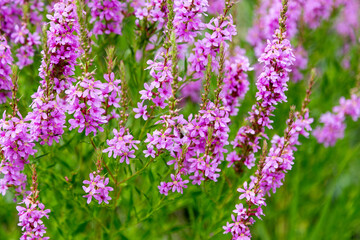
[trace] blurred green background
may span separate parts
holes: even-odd
[[[183,194],[171,193],[166,197],[160,195],[157,187],[162,180],[168,180],[171,169],[166,164],[170,155],[162,155],[141,172],[120,186],[120,196],[116,203],[113,199],[109,205],[99,205],[93,201],[89,206],[83,197],[82,182],[95,167],[96,155],[87,137],[74,131],[65,133],[60,143],[49,147],[37,145],[38,153],[29,160],[37,165],[40,199],[51,211],[49,220],[45,220],[47,235],[56,240],[105,239],[157,239],[161,240],[192,239],[230,239],[230,235],[223,235],[222,227],[229,220],[235,204],[239,203],[237,188],[250,177],[250,172],[240,175],[235,174],[232,168],[226,168],[226,161],[221,165],[222,171],[218,183],[206,182],[199,187],[190,184]],[[295,155],[295,164],[292,171],[287,174],[285,184],[267,202],[264,213],[263,221],[258,220],[252,229],[253,239],[276,239],[283,240],[304,239],[308,240],[329,239],[360,239],[360,125],[347,118],[347,127],[344,139],[338,141],[334,147],[327,148],[317,143],[314,137],[300,139],[302,143]],[[317,126],[319,117],[338,103],[340,96],[350,97],[350,91],[356,84],[356,75],[360,59],[359,46],[353,46],[350,51],[350,68],[345,70],[342,66],[343,57],[340,53],[345,41],[333,29],[333,17],[330,21],[325,22],[316,30],[303,29],[304,46],[309,55],[309,68],[304,73],[304,80],[297,83],[289,83],[288,102],[278,106],[274,118],[274,129],[268,134],[283,133],[290,106],[295,105],[299,108],[304,97],[310,68],[316,68],[318,72],[310,106],[310,114],[315,120],[313,127]],[[147,52],[140,62],[135,61],[135,52],[143,47],[141,41],[134,41],[135,33],[134,17],[125,18],[123,36],[108,35],[94,39],[93,51],[97,70],[97,79],[102,79],[102,74],[105,70],[105,48],[111,44],[116,46],[118,60],[124,60],[132,105],[135,106],[144,81],[150,80],[149,72],[143,70],[146,66],[146,61],[154,57],[154,52]],[[238,29],[238,36],[234,42],[246,50],[252,65],[257,63],[252,49],[244,40],[252,21],[255,1],[246,0],[236,4],[233,10],[234,19]],[[6,197],[0,197],[0,240],[20,239],[20,230],[13,195],[9,193]],[[19,87],[20,109],[24,116],[29,109],[32,94],[38,87],[38,69],[40,65],[40,55],[38,51],[33,65],[24,68],[20,73]],[[110,168],[115,169],[120,182],[144,167],[149,160],[139,151],[137,158],[132,161],[131,165],[117,164],[115,160],[103,154]],[[232,140],[255,99],[255,72],[249,74],[251,86],[237,116],[232,118],[230,140]],[[145,122],[139,119],[134,119],[132,112],[127,125],[137,139]],[[98,146],[103,146],[107,135],[116,124],[113,122],[107,126],[105,131],[93,139]],[[186,116],[197,111],[198,105],[188,102],[182,113]],[[110,196],[114,198],[114,191]]]

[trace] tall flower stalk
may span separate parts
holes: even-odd
[[[77,35],[79,32],[79,26],[76,11],[76,6],[73,1],[67,0],[62,0],[54,5],[54,14],[47,16],[50,21],[50,25],[49,30],[44,33],[44,48],[42,52],[43,57],[40,69],[41,84],[36,93],[32,95],[33,101],[31,105],[33,111],[28,114],[26,119],[31,122],[32,128],[32,134],[35,139],[41,139],[40,144],[45,144],[52,145],[53,141],[59,142],[59,140],[64,131],[66,120],[65,112],[66,104],[60,94],[70,87],[71,83],[75,81],[72,77],[75,70],[76,60],[79,55],[79,40]]]
[[[240,171],[243,164],[249,168],[249,169],[255,165],[255,154],[259,149],[259,142],[261,138],[267,137],[265,131],[266,128],[272,129],[272,121],[270,118],[277,104],[286,101],[285,91],[287,90],[287,84],[293,63],[295,59],[290,42],[286,37],[286,29],[285,25],[286,21],[287,6],[288,1],[283,1],[283,8],[280,15],[279,23],[280,29],[276,30],[272,40],[267,40],[267,46],[258,62],[264,64],[262,73],[258,77],[256,84],[258,91],[256,95],[257,102],[253,105],[248,118],[248,124],[240,128],[232,144],[236,150],[229,154],[227,158],[230,167],[234,163],[236,171]]]
[[[236,205],[231,216],[232,222],[223,227],[226,233],[231,233],[233,240],[244,239],[251,239],[250,226],[255,223],[255,216],[259,219],[264,215],[262,206],[266,206],[266,196],[276,193],[276,189],[282,186],[286,173],[291,170],[294,163],[294,152],[297,150],[295,146],[300,144],[299,139],[300,135],[308,137],[311,130],[310,124],[314,121],[309,116],[309,111],[307,107],[310,100],[311,91],[314,81],[314,72],[309,83],[309,88],[300,111],[295,113],[295,107],[291,107],[290,115],[286,123],[287,127],[284,132],[284,137],[274,135],[271,141],[271,145],[269,151],[267,148],[267,142],[264,141],[262,152],[255,175],[250,176],[251,182],[245,181],[242,187],[236,189],[240,194],[239,198],[243,202]]]

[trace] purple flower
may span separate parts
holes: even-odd
[[[271,38],[273,34],[278,27],[278,19],[282,5],[280,0],[262,0],[257,9],[256,10],[256,17],[253,27],[249,31],[247,38],[248,42],[253,46],[255,50],[255,54],[258,58],[262,55],[263,51],[266,46],[266,40]],[[293,1],[289,1],[288,5],[286,25],[287,25],[287,35],[290,40],[295,37],[298,31],[301,20],[304,2],[310,2],[310,1],[297,0]],[[294,50],[297,59],[292,67],[292,73],[293,77],[291,79],[295,82],[302,79],[302,74],[299,72],[307,67],[307,55],[305,51],[300,44]],[[303,20],[306,21],[305,17]]]
[[[168,183],[168,187],[170,187],[172,188],[172,192],[174,192],[176,191],[182,194],[183,192],[183,188],[187,188],[187,185],[184,184],[186,184],[190,181],[188,180],[183,180],[180,175],[180,174],[175,175],[171,174],[171,178],[173,181]]]
[[[46,228],[41,218],[45,217],[49,219],[48,213],[50,213],[50,210],[45,208],[44,204],[43,204],[38,201],[34,202],[31,196],[27,196],[16,208],[18,212],[19,218],[19,225],[22,229],[23,233],[20,239],[22,240],[35,239],[39,239],[48,240],[50,237],[43,237],[46,232]],[[19,205],[21,204],[25,204],[25,207]]]
[[[89,186],[83,186],[83,190],[88,194],[83,196],[83,197],[87,198],[87,203],[88,205],[92,201],[92,197],[94,197],[98,202],[100,205],[103,201],[104,203],[109,204],[108,200],[111,200],[111,197],[109,197],[109,191],[113,191],[113,188],[107,186],[109,182],[109,178],[105,178],[104,176],[97,175],[94,177],[95,172],[89,174],[90,180],[85,180],[84,179],[83,184],[87,184]]]
[[[175,27],[175,31],[178,42],[185,42],[189,43],[193,42],[195,37],[200,34],[199,30],[201,30],[205,27],[201,20],[202,16],[206,14],[208,4],[206,0],[188,1],[190,0],[174,0],[174,12],[175,14],[173,23]]]
[[[324,114],[320,117],[320,123],[323,123],[325,125],[322,127],[317,127],[314,131],[314,135],[317,139],[319,143],[323,143],[326,147],[334,145],[338,139],[344,138],[344,132],[346,127],[345,122],[346,116],[351,116],[354,121],[357,121],[360,116],[360,97],[354,94],[353,94],[350,99],[345,99],[343,96],[340,100],[340,105],[333,108],[333,113],[328,112]]]
[[[153,87],[151,83],[150,86],[146,83],[144,85],[145,90],[142,90],[139,92],[141,95],[140,99],[145,100],[151,100],[153,95],[152,91],[154,87]]]
[[[95,24],[92,31],[95,35],[108,34],[113,33],[121,35],[122,26],[122,22],[124,18],[124,12],[127,6],[126,2],[121,2],[114,0],[98,1],[100,0],[89,0],[88,4],[91,14],[91,18],[90,22]]]
[[[109,147],[103,150],[104,153],[108,152],[108,156],[110,157],[113,155],[114,158],[118,157],[116,156],[120,156],[120,163],[121,163],[125,160],[128,165],[130,163],[128,158],[135,158],[134,152],[136,151],[132,150],[133,149],[138,149],[137,144],[141,143],[139,142],[141,141],[133,140],[133,135],[129,134],[129,130],[122,127],[118,132],[115,128],[114,130],[113,128],[114,138],[110,140],[106,140]]]
[[[79,33],[79,24],[77,20],[76,6],[72,1],[63,0],[54,5],[54,11],[53,15],[47,15],[47,17],[50,21],[50,27],[47,33],[47,45],[50,52],[42,54],[50,54],[50,63],[49,70],[53,73],[50,77],[52,81],[55,81],[54,89],[59,93],[69,88],[72,82],[74,81],[70,76],[74,74],[76,61],[80,54],[80,44],[78,35],[73,33]],[[40,77],[43,77],[42,85],[46,85],[45,77],[47,73],[45,68],[47,63],[43,61],[40,68]]]
[[[292,121],[288,120],[284,138],[275,135],[271,141],[272,145],[263,163],[259,164],[254,176],[250,177],[251,181],[250,183],[244,182],[243,187],[238,189],[240,193],[239,199],[246,199],[246,203],[245,207],[242,203],[236,205],[233,211],[238,216],[231,215],[233,223],[228,223],[224,226],[225,234],[230,232],[234,239],[251,239],[250,226],[256,222],[253,216],[255,216],[260,219],[263,214],[262,206],[266,206],[265,195],[270,196],[271,192],[275,193],[277,188],[281,187],[287,171],[291,170],[294,158],[293,154],[296,149],[295,145],[301,144],[298,141],[300,135],[308,136],[308,132],[311,128],[312,119],[308,118],[308,109],[301,113],[296,112]]]
[[[248,187],[248,185],[246,181],[245,183],[244,181],[243,188],[238,188],[237,191],[241,193],[240,197],[238,198],[241,199],[246,198],[247,201],[252,201],[254,199],[255,195],[253,188],[254,188],[254,184],[251,182]]]
[[[210,22],[205,26],[213,32],[211,34],[207,33],[205,34],[205,38],[197,41],[190,55],[188,60],[190,64],[190,72],[194,72],[194,78],[199,78],[203,77],[203,73],[207,65],[208,59],[210,56],[212,59],[212,66],[214,69],[218,69],[218,61],[216,58],[216,53],[219,52],[221,43],[224,43],[224,47],[225,51],[228,47],[227,41],[231,41],[233,36],[237,34],[236,29],[233,23],[232,16],[230,15],[220,19],[220,16],[216,18],[212,18]]]
[[[5,195],[9,186],[12,186],[18,194],[23,194],[26,186],[26,175],[22,172],[26,163],[28,163],[28,159],[30,155],[34,155],[36,153],[34,139],[31,133],[31,125],[26,121],[22,117],[18,112],[18,116],[7,118],[6,116],[6,112],[4,112],[3,117],[0,121],[0,148],[4,159],[0,163],[0,172],[2,175],[0,182],[1,195]]]
[[[291,71],[291,67],[295,59],[292,51],[290,42],[285,38],[286,32],[280,37],[280,31],[277,30],[272,41],[268,40],[267,45],[263,53],[259,59],[259,62],[264,64],[262,73],[260,74],[256,83],[258,90],[256,94],[257,102],[252,107],[249,118],[250,126],[241,127],[238,132],[237,136],[233,142],[234,148],[238,147],[242,149],[249,149],[244,154],[240,154],[239,162],[243,161],[248,168],[254,167],[254,161],[255,159],[252,154],[257,152],[259,148],[259,136],[265,136],[265,129],[267,128],[271,129],[272,120],[270,118],[277,104],[284,102],[287,100],[285,93],[287,89],[287,83],[289,79],[289,74]]]
[[[245,96],[245,95],[249,88],[249,82],[247,78],[247,72],[253,70],[250,66],[248,58],[244,55],[245,51],[237,47],[235,50],[235,55],[225,62],[225,73],[224,84],[222,92],[222,95],[224,99],[224,105],[230,108],[230,115],[236,116],[238,112],[238,108],[240,105],[239,100],[242,100]]]
[[[147,120],[148,118],[147,112],[146,110],[147,106],[145,105],[144,107],[143,104],[145,102],[138,102],[137,104],[138,108],[134,108],[133,111],[136,113],[135,118],[138,118],[143,117],[144,120]]]
[[[13,86],[10,75],[12,74],[11,66],[13,63],[13,57],[12,59],[10,48],[7,42],[5,37],[1,36],[0,37],[0,104],[4,103],[6,102],[6,98],[11,98],[11,90]]]
[[[168,194],[169,189],[170,191],[170,186],[169,188],[168,183],[164,182],[161,182],[159,187],[158,185],[158,187],[160,194],[164,194],[166,197]]]
[[[147,157],[152,156],[150,157],[155,158],[156,151],[155,151],[153,147],[149,146],[151,147],[149,147],[145,150],[142,152],[146,155],[144,156]]]

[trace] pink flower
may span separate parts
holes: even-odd
[[[254,188],[254,184],[251,182],[248,187],[248,185],[246,181],[245,183],[244,181],[243,188],[238,188],[237,191],[241,193],[243,193],[239,196],[239,200],[240,199],[246,198],[247,201],[251,201],[255,198],[255,194],[253,188]]]
[[[83,182],[84,184],[88,184],[88,186],[83,186],[83,190],[88,194],[83,196],[83,197],[87,198],[87,203],[88,205],[92,201],[92,197],[94,197],[98,202],[100,205],[103,201],[104,203],[109,204],[108,200],[111,200],[111,197],[109,197],[109,191],[113,191],[113,187],[107,187],[107,186],[109,182],[109,178],[105,178],[104,176],[97,175],[94,177],[95,172],[89,174],[90,180],[84,180]]]
[[[134,108],[133,111],[136,113],[135,118],[138,118],[143,117],[144,120],[147,120],[148,118],[147,112],[146,110],[147,106],[145,105],[144,107],[143,104],[145,102],[138,102],[137,104],[138,108]]]

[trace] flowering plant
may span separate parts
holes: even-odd
[[[357,185],[351,170],[343,172],[348,165],[358,170],[359,141],[356,122],[360,116],[359,14],[360,4],[357,0],[262,0],[258,1],[180,0],[138,0],[128,1],[106,0],[61,0],[53,2],[38,0],[0,0],[0,144],[0,201],[5,207],[0,210],[0,236],[6,239],[105,239],[225,239],[240,240],[254,238],[293,239],[297,236],[308,239],[356,237],[360,234],[355,217],[359,211],[360,190],[355,190],[349,197],[346,189]],[[337,217],[345,212],[345,225],[337,233],[318,230],[338,224]],[[332,176],[326,170],[332,167],[335,172]],[[339,212],[327,213],[330,206]],[[347,200],[336,202],[337,198],[346,196]],[[331,224],[326,225],[323,220],[329,217]],[[330,32],[333,40],[323,37]],[[317,204],[321,199],[325,205]]]

